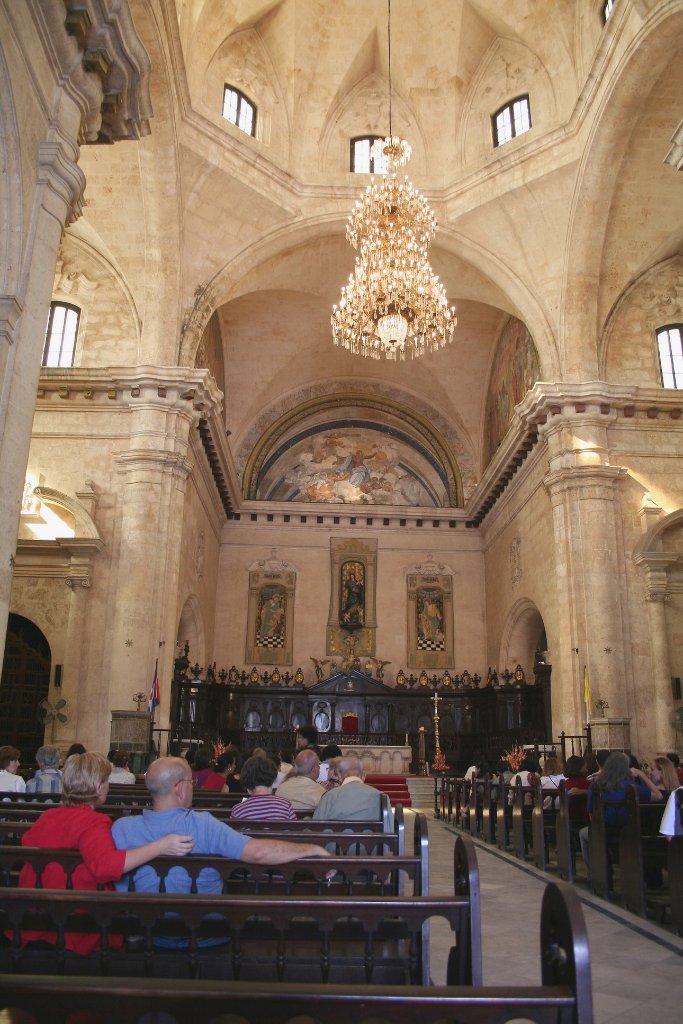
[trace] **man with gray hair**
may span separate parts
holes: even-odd
[[[375,820],[381,818],[381,796],[379,791],[364,782],[365,775],[360,759],[355,754],[346,754],[335,761],[337,777],[340,781],[340,786],[325,793],[312,815],[315,820]]]
[[[312,810],[316,808],[325,793],[325,787],[317,782],[320,766],[320,760],[316,752],[309,748],[304,748],[296,757],[294,763],[294,773],[289,775],[276,790],[276,796],[288,799],[295,810]]]
[[[36,753],[36,761],[39,767],[33,778],[26,783],[26,793],[57,794],[61,794],[62,788],[62,773],[59,768],[60,754],[56,746],[44,745],[39,748]]]
[[[284,864],[304,857],[330,856],[323,847],[312,843],[294,843],[282,840],[255,838],[231,828],[206,811],[193,811],[191,807],[193,795],[193,780],[191,767],[184,758],[162,757],[153,762],[146,773],[145,781],[152,798],[152,809],[145,808],[142,814],[121,817],[112,824],[112,836],[118,849],[127,850],[178,831],[195,839],[192,853],[221,856],[255,864]],[[146,865],[135,871],[134,882],[136,891],[159,892],[159,879],[152,866]],[[190,892],[190,877],[182,867],[173,867],[165,880],[166,892]],[[198,876],[197,888],[200,893],[222,893],[222,883],[217,871],[205,868]],[[126,878],[115,884],[118,889],[127,889],[128,882]]]

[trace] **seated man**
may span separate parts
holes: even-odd
[[[325,793],[312,815],[315,820],[378,820],[381,815],[381,796],[378,790],[364,783],[365,774],[360,760],[356,755],[348,754],[336,760],[337,775],[340,781],[340,786]]]
[[[45,745],[39,748],[36,753],[36,761],[39,767],[33,778],[26,783],[26,793],[55,794],[59,795],[62,791],[62,773],[59,768],[60,754],[57,746]]]
[[[276,796],[288,799],[295,810],[312,810],[316,808],[325,792],[325,788],[317,782],[319,771],[320,761],[318,756],[312,749],[303,749],[296,757],[294,763],[294,774],[287,778],[276,790]]]
[[[194,854],[217,855],[255,864],[282,864],[306,857],[330,855],[320,846],[312,843],[301,844],[278,840],[254,838],[234,830],[205,811],[191,811],[193,792],[191,768],[183,758],[163,757],[152,763],[144,779],[152,798],[152,809],[145,808],[141,815],[131,815],[119,818],[111,827],[116,848],[126,850],[177,831],[182,822],[182,834],[194,837]],[[159,879],[152,867],[146,866],[134,872],[135,891],[159,892]],[[190,876],[183,868],[175,867],[166,875],[166,892],[190,892]],[[220,894],[222,890],[220,876],[214,870],[206,869],[200,873],[197,885],[199,892]],[[116,884],[118,889],[126,890],[129,884],[125,878]]]

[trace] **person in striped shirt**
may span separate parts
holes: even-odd
[[[273,796],[273,787],[277,774],[277,766],[270,758],[259,756],[252,756],[244,764],[241,771],[241,781],[249,796],[231,810],[231,818],[240,819],[296,820],[296,815],[289,799]]]

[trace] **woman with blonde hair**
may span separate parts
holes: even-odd
[[[659,790],[664,793],[669,794],[678,788],[680,784],[675,766],[666,755],[661,755],[654,758],[653,767],[650,774],[652,780]]]
[[[105,802],[109,788],[110,762],[101,754],[94,751],[70,756],[63,769],[61,806],[45,811],[22,837],[22,846],[75,850],[80,852],[83,862],[72,873],[73,890],[95,890],[102,884],[109,888],[125,874],[155,858],[164,855],[181,856],[190,852],[193,846],[192,836],[172,834],[126,851],[117,850],[111,835],[111,819],[105,814],[97,812],[96,808]],[[66,889],[66,874],[58,863],[50,863],[42,871],[41,884],[43,888]],[[88,953],[99,947],[99,937],[67,932],[67,947],[78,953]],[[37,878],[32,867],[27,864],[20,870],[19,887],[34,888]],[[23,942],[39,940],[54,942],[54,935],[23,933]]]

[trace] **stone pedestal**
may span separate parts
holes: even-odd
[[[125,750],[129,755],[129,768],[136,774],[145,770],[148,763],[153,720],[148,711],[111,710],[112,715],[110,739],[110,749],[118,749]]]
[[[631,742],[630,735],[630,718],[615,718],[597,717],[589,720],[591,731],[591,744],[593,750],[602,749],[625,751],[629,751]]]

